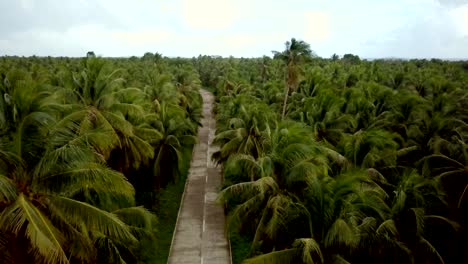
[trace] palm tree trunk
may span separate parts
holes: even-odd
[[[296,80],[295,76],[296,76],[295,72],[295,68],[292,62],[293,61],[289,61],[287,65],[287,69],[286,74],[287,75],[285,79],[285,92],[283,105],[282,116],[283,121],[286,115],[287,104],[289,93],[291,90],[291,89],[295,87],[295,80]]]
[[[287,103],[289,92],[289,86],[287,82],[285,85],[285,92],[283,106],[282,115],[282,119],[286,118],[285,117],[287,105]]]
[[[159,191],[161,187],[161,181],[162,181],[161,177],[163,177],[162,174],[161,166],[162,166],[161,162],[161,158],[163,150],[162,151],[163,147],[162,143],[159,147],[159,149],[153,166],[153,191]]]

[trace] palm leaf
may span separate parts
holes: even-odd
[[[84,224],[90,227],[94,230],[102,233],[110,237],[123,241],[136,242],[136,238],[131,233],[129,227],[114,214],[105,211],[86,203],[64,197],[56,196],[48,196],[50,205],[62,211],[64,215],[67,215],[71,224],[78,226]]]
[[[148,232],[154,231],[155,226],[157,222],[156,216],[146,209],[140,206],[141,207],[132,207],[119,209],[113,212],[113,214],[117,215],[120,219],[128,225],[139,229]]]
[[[15,203],[5,209],[0,216],[0,226],[9,230],[18,235],[24,230],[24,234],[29,240],[34,255],[44,260],[45,263],[69,263],[68,259],[61,245],[64,241],[62,236],[45,216],[32,203],[27,200],[23,194],[20,194]]]
[[[13,181],[9,178],[3,175],[0,175],[0,202],[9,203],[14,202],[17,198],[17,189]]]
[[[328,231],[325,237],[324,243],[325,247],[331,247],[341,245],[345,246],[352,247],[356,245],[359,237],[354,227],[353,227],[348,223],[342,219],[337,219],[332,225]]]
[[[428,253],[433,255],[439,262],[440,263],[444,264],[445,263],[442,257],[437,250],[429,241],[422,237],[420,237],[420,242],[421,244],[427,252]]]
[[[101,164],[90,162],[76,162],[63,166],[64,168],[56,173],[45,174],[36,181],[37,186],[32,185],[32,188],[53,193],[58,193],[63,195],[70,196],[84,187],[91,189],[95,186],[99,189],[105,189],[106,185],[108,192],[119,194],[129,197],[133,197],[134,193],[134,188],[127,180],[124,175]]]
[[[95,245],[98,249],[98,262],[101,263],[107,263],[126,264],[125,260],[122,257],[120,252],[118,248],[112,240],[107,237],[103,236],[98,236],[95,241]]]
[[[301,251],[302,255],[302,259],[303,263],[311,264],[316,263],[324,263],[324,257],[320,248],[319,244],[315,239],[311,238],[301,238],[294,241],[293,247],[297,248]],[[318,262],[317,260],[317,256],[319,260]]]

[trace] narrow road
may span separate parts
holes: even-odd
[[[224,229],[225,217],[223,207],[215,202],[218,193],[222,184],[221,172],[211,161],[211,154],[218,149],[211,145],[215,134],[216,124],[212,113],[214,98],[213,94],[201,89],[201,94],[203,98],[203,113],[202,126],[198,131],[198,137],[199,143],[194,147],[191,165],[185,187],[184,195],[183,195],[168,260],[168,264],[226,264],[230,263],[231,259],[228,242]]]

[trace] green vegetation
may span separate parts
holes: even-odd
[[[148,263],[162,264],[166,264],[168,258],[173,236],[173,234],[177,220],[181,200],[185,185],[185,180],[187,176],[190,163],[191,153],[191,149],[187,149],[183,154],[185,163],[184,162],[180,180],[175,183],[167,185],[159,194],[158,200],[160,205],[158,211],[157,209],[158,222],[156,226],[158,231],[157,236],[157,244],[155,250],[154,249],[155,260]]]
[[[190,59],[168,58],[147,52],[142,58],[103,59],[90,52],[83,58],[0,57],[0,259],[0,263],[162,263],[166,262],[193,147],[202,115],[201,85],[215,93],[218,125],[215,140],[221,149],[211,157],[223,166],[224,186],[219,196],[220,202],[225,202],[234,263],[467,263],[468,179],[468,63],[436,60],[363,60],[354,54],[334,55],[329,59],[318,58],[306,42],[291,38],[283,51],[274,52],[273,58],[227,58],[204,56]]]
[[[244,259],[248,258],[250,249],[250,243],[251,239],[248,238],[250,237],[243,236],[235,229],[231,230],[230,229],[230,234],[229,238],[231,246],[232,262],[236,264],[241,263]]]
[[[275,53],[274,58],[240,59],[233,58],[199,57],[196,61],[203,85],[216,86],[218,128],[215,140],[222,148],[212,157],[224,166],[225,187],[219,197],[227,204],[235,263],[261,263],[466,263],[468,204],[467,146],[468,134],[468,75],[466,62],[449,62],[437,60],[382,60],[366,61],[353,54],[345,54],[341,60],[336,54],[330,59],[316,58],[307,43],[293,39],[286,43],[286,50]],[[249,241],[247,257],[245,241]]]
[[[188,60],[170,60],[155,56],[147,56],[143,59],[98,59],[89,51],[86,58],[28,58],[6,57],[0,58],[0,237],[1,263],[165,263],[186,175],[201,116],[201,98],[198,91],[200,87],[198,75]]]

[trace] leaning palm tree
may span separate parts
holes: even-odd
[[[286,41],[285,46],[285,50],[281,52],[277,51],[273,51],[274,57],[283,60],[286,64],[287,68],[286,72],[287,76],[285,80],[284,100],[282,114],[282,118],[284,118],[286,113],[288,96],[293,90],[297,88],[299,82],[300,76],[300,71],[299,66],[302,61],[307,58],[311,57],[313,54],[309,44],[301,40],[297,40],[293,37],[290,41]]]

